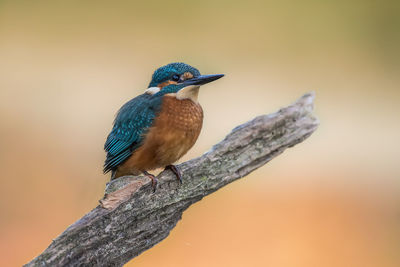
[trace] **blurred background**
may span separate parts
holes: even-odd
[[[200,98],[205,114],[204,127],[197,143],[182,161],[201,155],[222,138],[234,127],[258,115],[272,112],[291,103],[308,91],[316,91],[316,112],[321,122],[319,129],[306,141],[291,149],[247,177],[228,186],[190,207],[168,238],[130,262],[127,266],[353,266],[400,266],[400,135],[400,6],[399,1],[356,0],[344,1],[292,1],[5,1],[0,2],[0,163],[1,177],[0,212],[0,266],[20,266],[39,254],[67,227],[97,205],[109,176],[102,174],[103,145],[116,112],[121,105],[144,90],[156,68],[169,62],[183,61],[196,67],[204,74],[225,73],[224,79],[201,89]]]

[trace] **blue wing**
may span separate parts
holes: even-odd
[[[156,115],[158,101],[149,94],[142,94],[123,105],[119,111],[114,122],[114,126],[107,139],[104,146],[104,149],[107,153],[106,159],[104,165],[104,173],[114,170],[130,156],[135,149],[139,147],[143,138],[143,135],[147,129],[151,126]]]

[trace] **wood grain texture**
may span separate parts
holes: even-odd
[[[180,219],[184,210],[207,195],[255,170],[283,152],[287,148],[291,147],[301,142],[312,134],[317,128],[319,122],[313,114],[313,94],[306,94],[293,104],[273,114],[260,116],[244,124],[237,127],[223,140],[202,156],[183,163],[179,165],[183,174],[183,184],[179,185],[174,175],[169,171],[165,171],[158,176],[159,186],[156,193],[152,193],[151,180],[145,177],[126,176],[115,180],[107,186],[105,197],[101,204],[65,230],[60,236],[55,239],[45,251],[25,266],[121,266],[137,255],[150,248],[165,238]]]

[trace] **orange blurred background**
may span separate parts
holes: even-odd
[[[0,266],[18,266],[26,263],[43,251],[65,228],[97,205],[109,176],[102,174],[103,144],[117,110],[126,101],[144,91],[155,68],[170,62],[183,61],[196,67],[204,74],[225,73],[225,78],[201,89],[200,98],[205,114],[204,128],[196,145],[183,160],[199,156],[222,138],[234,127],[260,114],[270,113],[294,101],[304,93],[312,90],[316,91],[316,112],[321,122],[319,129],[308,139],[250,175],[207,197],[187,210],[168,238],[130,262],[127,266],[279,266],[287,267],[332,266],[400,266],[400,144],[399,140],[400,124],[400,5],[398,1],[355,0],[345,1],[195,1],[4,1],[0,2],[0,161],[2,192],[0,196]]]

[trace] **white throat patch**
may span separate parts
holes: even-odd
[[[187,99],[189,99],[196,103],[198,102],[198,94],[200,86],[198,85],[191,85],[186,87],[185,87],[180,90],[176,93],[176,98],[180,100]]]
[[[159,92],[160,90],[160,88],[158,87],[151,87],[147,89],[146,88],[145,93],[148,94],[153,95]]]

